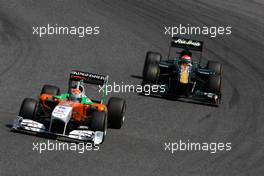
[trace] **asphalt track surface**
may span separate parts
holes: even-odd
[[[196,176],[200,175],[247,176],[263,175],[264,171],[264,128],[263,109],[264,77],[263,61],[264,34],[263,14],[264,4],[261,0],[223,1],[214,0],[210,1],[201,0],[155,1],[122,1],[118,0],[104,1],[50,1],[0,0],[0,142],[0,175],[101,175],[113,176],[124,175],[161,175]],[[47,142],[47,139],[10,132],[10,125],[18,112],[21,101],[25,97],[37,97],[43,84],[47,83],[57,85],[66,90],[68,74],[71,69],[78,69],[110,75],[110,80],[132,84],[140,84],[141,80],[131,75],[141,76],[145,54],[147,50],[159,51],[165,55],[168,49],[169,37],[164,35],[163,25],[172,25],[185,24],[214,26],[228,25],[232,26],[232,35],[213,38],[206,36],[188,36],[205,41],[204,58],[218,61],[224,64],[223,87],[223,104],[218,108],[201,105],[140,96],[130,93],[116,95],[126,98],[127,104],[126,122],[121,130],[110,130],[106,139],[99,151],[85,151],[82,155],[75,151],[47,151],[40,154],[32,149],[32,142]],[[49,23],[65,25],[96,25],[101,27],[101,34],[95,37],[80,38],[76,37],[58,36],[39,38],[32,35],[32,26],[41,26]],[[181,139],[199,142],[232,142],[232,150],[227,152],[220,151],[215,154],[208,152],[177,152],[173,154],[164,151],[164,142],[175,142]]]

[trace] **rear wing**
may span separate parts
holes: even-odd
[[[70,76],[70,80],[78,81],[83,80],[84,83],[99,85],[101,85],[101,86],[108,82],[108,76],[102,75],[91,73],[81,71],[73,70],[72,72],[71,70]]]
[[[174,37],[173,36],[171,43],[171,47],[176,47],[186,49],[198,51],[202,51],[203,49],[203,42],[201,41],[193,40],[184,38]]]

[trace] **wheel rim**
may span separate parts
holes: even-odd
[[[107,130],[107,116],[105,115],[104,129],[104,136],[106,136]]]
[[[125,106],[125,103],[122,109],[122,125],[125,119],[125,118],[126,104]]]

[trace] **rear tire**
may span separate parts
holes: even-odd
[[[152,52],[148,51],[146,57],[145,62],[143,70],[143,83],[156,83],[157,79],[158,79],[159,71],[159,64],[161,60],[162,57],[161,54],[154,52]]]
[[[113,97],[109,100],[108,104],[109,126],[112,128],[116,129],[120,129],[122,126],[124,122],[125,118],[126,104],[125,100],[120,98]]]
[[[46,94],[55,95],[59,95],[60,93],[60,88],[56,87],[57,86],[48,85],[44,85],[41,91],[41,94]]]
[[[207,65],[207,69],[213,70],[214,71],[216,75],[222,75],[222,64],[218,63],[220,62],[212,61],[208,61]]]
[[[20,108],[19,115],[20,116],[27,119],[36,120],[36,115],[38,104],[39,103],[35,100],[30,98],[25,98],[22,103]]]

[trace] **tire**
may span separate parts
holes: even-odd
[[[125,118],[126,104],[125,100],[120,98],[113,97],[109,99],[108,106],[108,111],[109,123],[109,127],[116,129],[120,129],[122,126],[124,122]]]
[[[60,88],[56,87],[57,86],[48,85],[44,85],[41,91],[41,94],[46,94],[55,95],[59,95],[60,93]]]
[[[146,55],[144,66],[143,71],[143,76],[147,74],[146,73],[148,66],[149,65],[157,63],[159,63],[162,57],[160,53],[148,51]]]
[[[143,82],[146,83],[156,83],[158,77],[159,71],[159,62],[160,62],[162,57],[161,54],[154,52],[147,52],[144,66],[143,71]]]
[[[207,65],[207,69],[209,69],[215,71],[215,74],[218,75],[222,75],[222,64],[219,63],[215,61],[208,61]]]
[[[100,112],[96,111],[94,112],[93,112],[90,126],[91,130],[96,131],[100,131],[104,132],[104,135],[106,135],[107,127],[107,113],[105,112]]]
[[[39,103],[35,100],[30,98],[25,98],[22,103],[20,108],[19,115],[20,116],[27,119],[36,120],[36,115],[38,104]]]
[[[208,83],[208,87],[210,92],[215,93],[220,93],[221,91],[221,76],[219,75],[211,75],[209,78]]]

